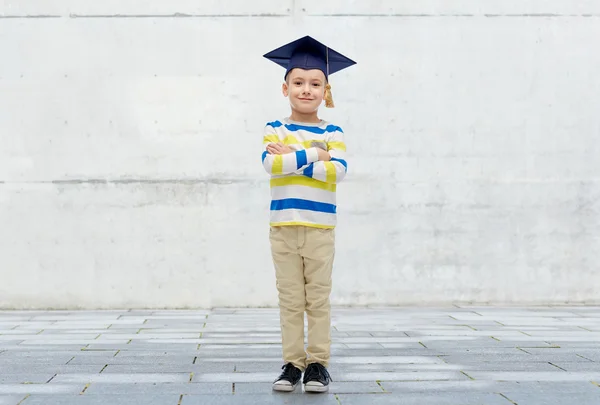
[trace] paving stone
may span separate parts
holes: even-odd
[[[274,379],[281,371],[273,373],[265,372],[239,373],[221,373],[199,374],[194,374],[192,382],[200,382],[204,383],[211,382],[227,382],[231,383],[250,382],[272,382]]]
[[[560,362],[552,363],[556,366],[566,370],[570,372],[596,372],[600,370],[600,363],[587,361],[580,362]]]
[[[13,394],[19,394],[23,395],[28,394],[78,394],[83,390],[82,384],[0,384],[0,395]]]
[[[57,355],[47,354],[42,352],[39,356],[16,356],[12,353],[8,354],[1,359],[0,363],[4,366],[27,364],[32,365],[38,365],[42,366],[47,365],[63,365],[73,359],[74,355]]]
[[[504,371],[495,372],[475,371],[469,373],[469,375],[476,380],[514,381],[589,381],[600,380],[600,369],[595,372],[567,372],[557,369],[557,371],[546,372],[544,371],[528,372],[512,371],[508,372]]]
[[[45,336],[45,340],[39,339],[26,339],[22,341],[21,346],[65,346],[65,345],[78,347],[91,346],[99,341],[92,339],[57,339],[46,337]],[[120,341],[116,341],[115,344],[126,344],[128,340],[122,340]]]
[[[381,350],[385,348],[380,344],[378,343],[348,343],[344,345],[347,347],[345,348],[352,349],[362,349],[377,350]]]
[[[596,405],[600,404],[600,389],[595,392],[591,392],[581,393],[577,392],[565,393],[559,393],[551,391],[544,393],[542,398],[539,394],[528,392],[517,391],[519,392],[506,391],[508,392],[501,392],[514,403],[518,404],[535,405],[564,405],[568,404],[585,405]]]
[[[399,394],[410,392],[421,392],[425,393],[438,392],[462,392],[477,391],[496,392],[496,390],[509,384],[509,388],[515,389],[517,382],[503,383],[491,381],[457,380],[455,381],[405,381],[401,382],[389,381],[384,381],[380,382],[382,388],[385,392]]]
[[[441,356],[448,364],[477,364],[483,362],[528,362],[533,363],[554,362],[558,362],[562,361],[569,362],[586,361],[575,354],[554,354],[551,352],[545,355],[530,355],[524,352],[521,354],[465,354],[447,355]]]
[[[197,350],[198,346],[197,344],[174,344],[160,343],[138,342],[136,343],[132,342],[132,344],[122,343],[123,344],[115,343],[109,343],[105,344],[101,343],[93,343],[86,346],[86,350],[99,350],[114,351],[118,350],[125,351],[132,351],[136,350],[141,351],[155,350],[160,351],[182,351],[189,352]]]
[[[354,373],[350,372],[337,374],[335,380],[338,381],[373,381],[377,380],[382,381],[402,381],[417,380],[421,381],[434,380],[466,380],[468,377],[457,371],[442,371],[438,372],[434,371],[412,372],[366,372]]]
[[[444,364],[443,360],[436,356],[379,356],[374,355],[370,356],[335,356],[330,362],[338,364],[367,364],[374,363],[379,364],[383,363],[396,364]]]
[[[33,384],[38,384],[45,383],[55,376],[56,373],[38,373],[34,371],[34,367],[32,367],[31,371],[28,373],[19,374],[0,372],[0,384],[10,383]]]
[[[594,350],[587,348],[588,349],[576,348],[561,348],[549,350],[541,349],[527,349],[527,351],[533,354],[542,356],[543,355],[547,356],[551,355],[557,362],[559,358],[563,361],[570,361],[569,359],[573,359],[571,361],[576,361],[579,357],[579,359],[584,358],[588,359],[592,361],[600,362],[600,351],[596,343],[596,349]]]
[[[194,364],[190,363],[186,364],[175,364],[165,363],[159,364],[157,363],[153,364],[150,363],[146,364],[126,364],[110,364],[104,369],[103,373],[179,373],[183,372],[199,374],[204,373],[221,373],[234,372],[235,364],[233,363],[210,363]]]
[[[121,374],[115,373],[103,374],[58,374],[51,382],[58,383],[92,383],[96,382],[103,383],[157,383],[180,382],[185,382],[189,381],[190,375],[189,373],[165,373],[161,374],[157,373],[153,373]]]
[[[34,369],[37,374],[50,374],[73,373],[99,373],[102,369],[103,366],[99,365],[64,365],[66,364],[58,365],[41,365],[36,363],[24,364],[11,364],[7,365],[2,362],[2,373],[11,374],[19,374],[24,375]]]
[[[136,395],[177,394],[179,395],[186,394],[209,394],[230,395],[232,392],[232,383],[186,383],[151,383],[133,384],[111,383],[92,383],[85,392],[85,395],[98,395],[102,396],[107,394]]]
[[[179,356],[175,355],[165,356],[148,355],[144,356],[122,356],[122,351],[116,356],[112,355],[102,356],[75,356],[75,358],[68,363],[71,364],[80,364],[84,365],[89,364],[136,365],[162,365],[166,364],[173,365],[193,365],[195,355],[183,355]]]
[[[330,373],[337,375],[341,374],[345,375],[349,374],[364,373],[382,373],[405,372],[434,372],[455,371],[459,371],[463,369],[463,367],[456,365],[452,365],[443,363],[439,364],[397,364],[384,363],[380,364],[330,364]]]
[[[0,350],[5,350],[17,348],[18,346],[22,341],[23,340],[2,340],[4,341],[0,341]]]
[[[529,371],[533,372],[542,371],[546,371],[550,372],[559,370],[557,367],[548,362],[480,362],[473,364],[467,364],[457,365],[459,369],[469,374],[473,371],[502,371],[506,372],[513,371]]]
[[[78,336],[81,334],[92,334],[99,338],[103,338],[97,335],[112,335],[114,339],[127,339],[122,335],[131,334],[136,334],[140,330],[139,328],[115,329],[82,329],[78,330],[68,329],[57,329],[45,329],[39,334],[44,336],[49,335],[49,339],[54,336],[59,335],[64,333]]]
[[[25,395],[6,395],[0,394],[0,405],[14,405],[19,403],[24,399]]]
[[[175,394],[167,395],[129,395],[125,396],[117,395],[107,394],[103,396],[71,395],[67,396],[61,395],[33,395],[27,398],[22,405],[79,405],[83,404],[88,405],[129,405],[133,404],[156,405],[177,405],[181,396]]]
[[[483,404],[488,405],[511,405],[505,398],[495,393],[479,393],[457,392],[452,392],[448,393],[438,393],[434,394],[422,393],[405,393],[400,395],[390,394],[380,394],[376,395],[360,394],[355,395],[339,394],[341,405],[362,405],[366,404],[373,405],[395,405],[399,404],[406,405],[479,405]]]
[[[232,368],[235,367],[235,371],[238,372],[250,373],[253,372],[271,372],[273,375],[273,380],[282,371],[281,368],[283,364],[283,361],[277,361],[273,362],[257,362],[259,363],[251,362],[236,362],[226,363],[232,365]]]
[[[297,395],[286,393],[270,393],[268,394],[232,395],[226,396],[200,395],[185,395],[180,405],[279,405],[283,404],[296,405],[340,405],[334,394],[314,395]]]
[[[45,345],[36,344],[32,345],[16,345],[12,347],[6,349],[12,352],[16,352],[20,351],[29,352],[35,351],[41,353],[51,353],[69,351],[80,351],[85,349],[86,345],[76,344],[65,344],[53,345],[49,344]]]
[[[535,394],[540,398],[550,395],[557,394],[584,393],[596,393],[600,388],[589,381],[569,381],[565,382],[553,381],[519,381],[515,382],[493,382],[495,391],[498,392],[519,392]]]

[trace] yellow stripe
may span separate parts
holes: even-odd
[[[335,228],[335,226],[327,225],[316,224],[304,222],[272,222],[271,221],[270,226],[304,226],[323,229],[331,229]]]
[[[272,174],[282,174],[283,172],[283,156],[281,155],[275,155],[274,158],[272,168]]]
[[[304,141],[300,141],[299,139],[292,135],[287,135],[282,141],[277,135],[273,134],[271,135],[265,135],[263,139],[263,144],[271,143],[269,142],[277,143],[281,142],[285,145],[301,145],[305,148],[313,147],[313,143],[325,145],[325,141],[318,139],[313,139]],[[346,150],[343,142],[333,142],[327,144],[329,149],[333,148]],[[334,147],[329,147],[330,144],[334,144]]]
[[[336,172],[335,165],[332,163],[334,162],[326,161],[324,164],[326,172],[326,182],[329,183],[335,183],[336,179]]]
[[[344,151],[346,151],[346,146],[344,142],[334,141],[332,142],[328,142],[327,145],[328,150],[336,149]]]
[[[276,143],[280,142],[278,135],[274,134],[272,135],[265,135],[263,139],[263,144],[269,143],[271,142]]]
[[[303,144],[294,136],[289,135],[285,137],[283,141],[284,145],[301,144]]]
[[[330,184],[304,176],[285,176],[287,177],[276,178],[270,179],[270,187],[276,187],[294,185],[304,186],[322,189],[327,191],[334,192],[336,191],[336,184]]]
[[[298,140],[296,137],[292,136],[287,136],[284,140],[284,144],[287,145],[301,145],[305,148],[307,149],[313,147],[313,143],[317,143],[324,144],[326,143],[322,140],[319,140],[315,139],[303,141]]]

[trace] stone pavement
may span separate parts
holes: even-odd
[[[600,405],[600,307],[455,307],[423,308],[334,309],[331,375],[334,380],[329,394],[319,395],[301,393],[281,394],[271,392],[270,384],[281,368],[278,311],[271,309],[224,309],[189,311],[0,311],[0,405],[142,404],[147,405],[297,404],[368,405],[390,404],[449,405],[554,405]]]

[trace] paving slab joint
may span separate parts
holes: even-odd
[[[514,405],[518,405],[519,404],[515,402],[509,398],[505,395],[501,393],[498,393],[498,395],[502,396],[504,398]]]
[[[563,368],[551,362],[549,362],[549,364],[566,372],[566,371],[568,371]]]
[[[80,393],[80,395],[83,395],[87,389],[88,389],[91,384],[92,383],[87,383],[83,389]]]
[[[17,403],[17,405],[21,405],[26,399],[30,397],[31,394],[27,394],[22,400]]]

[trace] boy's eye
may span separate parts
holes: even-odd
[[[316,87],[320,87],[320,83],[314,83],[313,85]]]
[[[303,84],[299,81],[296,81],[295,83],[296,85],[300,85]]]

